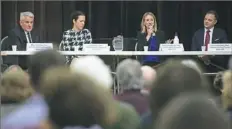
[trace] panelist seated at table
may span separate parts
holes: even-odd
[[[138,41],[137,46],[137,51],[144,51],[144,46],[147,46],[148,51],[159,51],[159,47],[160,43],[165,43],[165,34],[163,31],[157,29],[157,23],[155,15],[151,12],[147,12],[143,15],[141,23],[141,28],[140,32],[137,33],[137,37]],[[146,65],[150,65],[152,66],[160,63],[161,59],[162,60],[160,56],[151,55],[153,56],[148,55],[150,56],[138,56],[139,59],[142,64]],[[171,40],[166,41],[166,42],[170,42]],[[145,48],[146,50],[146,47]]]
[[[216,12],[216,11],[211,10],[207,12],[204,18],[204,28],[202,28],[196,31],[192,39],[192,43],[191,50],[194,51],[202,51],[202,48],[204,49],[203,51],[208,51],[208,44],[219,43],[228,43],[226,32],[223,29],[217,28],[215,26],[218,20],[218,15]],[[202,55],[204,56],[199,56],[200,60],[207,62],[211,60],[212,61],[223,67],[226,65],[226,60],[225,56],[212,56]],[[205,47],[202,47],[203,45]]]
[[[36,33],[35,29],[33,29],[34,21],[34,14],[31,12],[21,12],[20,15],[20,20],[18,25],[13,29],[8,32],[8,37],[6,41],[2,45],[2,51],[12,51],[12,46],[14,45],[18,46],[15,48],[19,51],[26,51],[26,47],[28,43],[38,43],[39,41],[39,37]],[[27,57],[25,56],[7,56],[3,58],[5,64],[12,65],[18,65],[24,69],[27,69]]]
[[[80,11],[76,11],[71,14],[71,19],[73,24],[73,28],[66,31],[64,31],[62,40],[60,44],[61,50],[64,51],[75,51],[73,50],[78,49],[80,51],[82,51],[83,47],[83,44],[88,44],[92,43],[92,39],[91,32],[87,29],[84,28],[86,20],[86,17],[84,13]],[[67,62],[71,62],[71,60],[76,56],[66,56]]]

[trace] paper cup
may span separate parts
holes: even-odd
[[[74,51],[79,51],[79,46],[74,46]]]
[[[201,50],[204,51],[205,51],[206,46],[201,46]]]
[[[148,51],[148,46],[144,46],[144,51]]]
[[[12,51],[17,51],[17,45],[12,45]]]

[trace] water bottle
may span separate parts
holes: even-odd
[[[175,44],[179,44],[179,39],[176,31],[175,36],[173,42]]]

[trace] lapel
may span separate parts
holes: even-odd
[[[204,44],[204,32],[205,32],[204,28],[200,30],[202,31],[198,32],[200,33],[199,36],[200,36],[199,38],[200,42],[199,40],[200,43],[200,46],[203,46]]]
[[[214,28],[212,36],[212,43],[218,43],[219,41],[219,37],[216,36],[218,36],[217,31],[217,30],[218,29]],[[217,40],[217,41],[216,42],[216,40]]]

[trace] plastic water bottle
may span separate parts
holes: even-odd
[[[173,42],[175,44],[179,44],[179,39],[176,31],[175,36]]]

